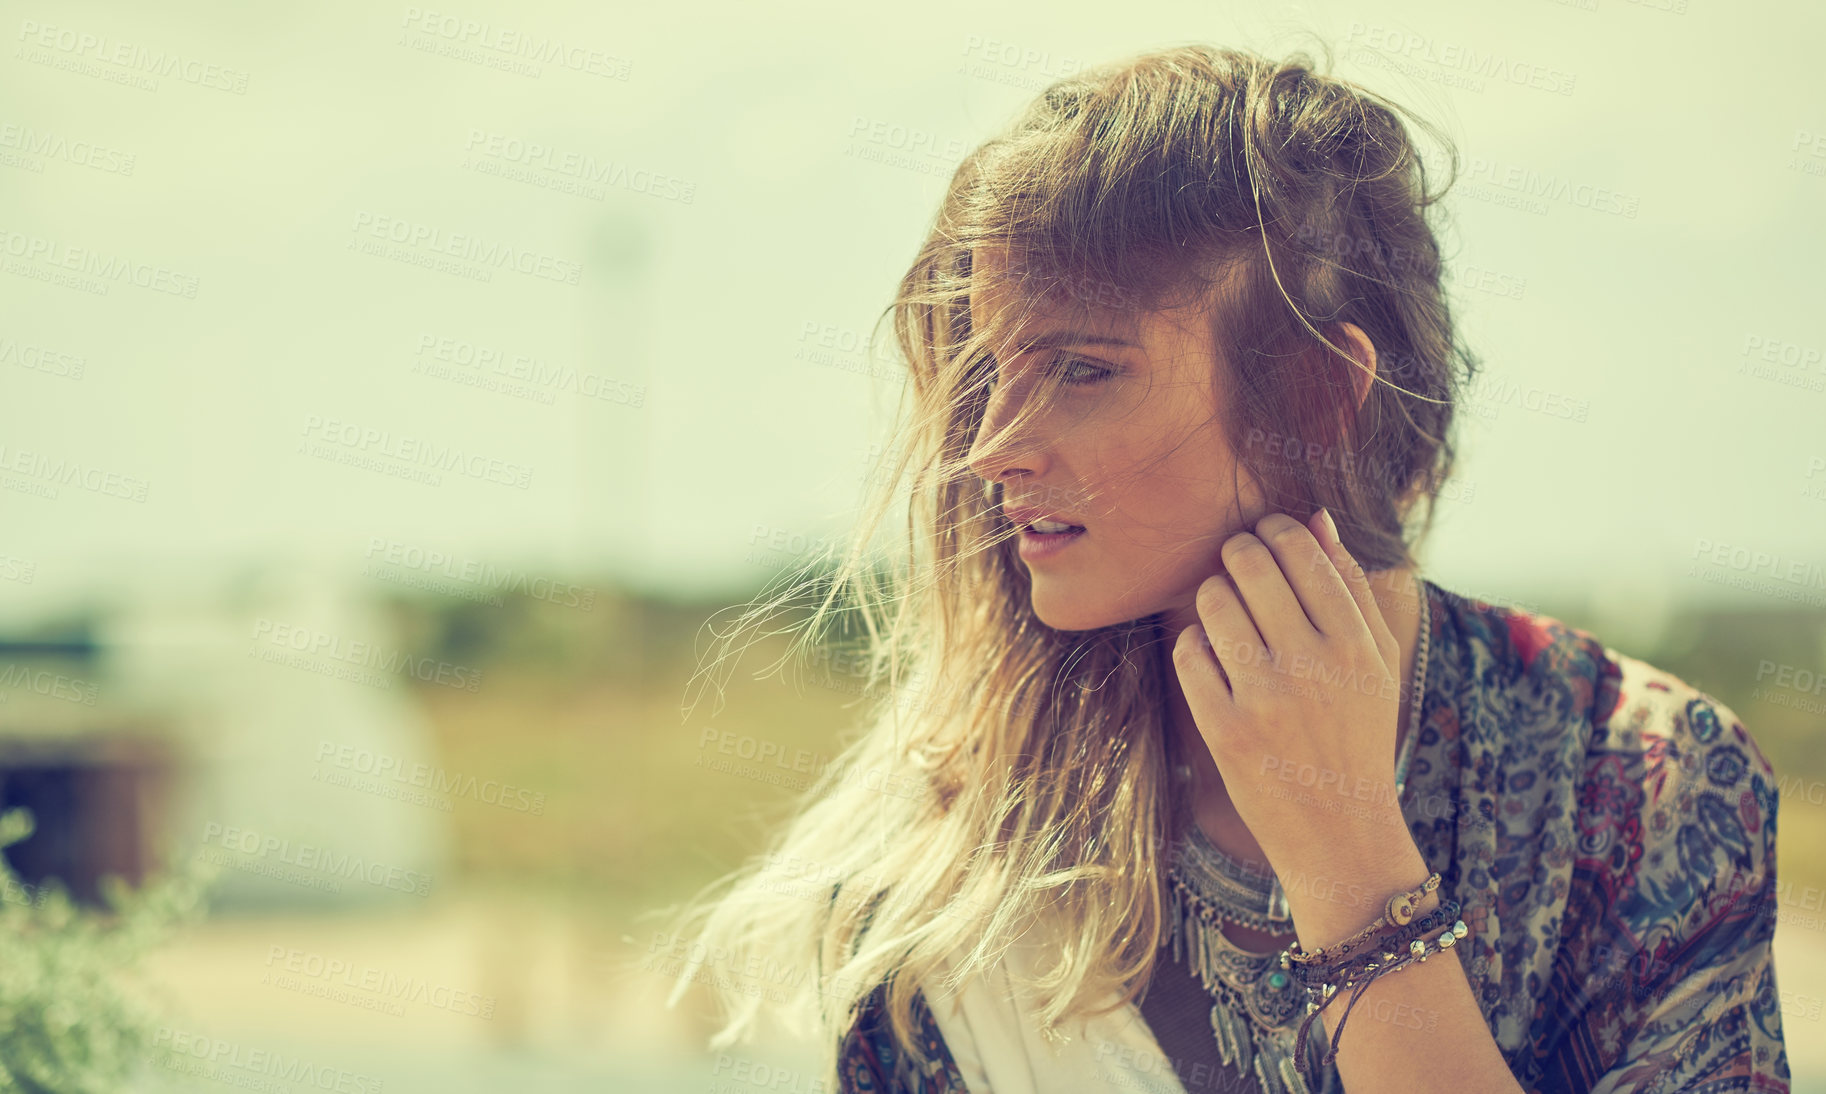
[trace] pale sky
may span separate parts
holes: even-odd
[[[1775,589],[1826,599],[1826,321],[1819,307],[1826,217],[1826,87],[1816,60],[1826,21],[1815,5],[1726,5],[1715,0],[1259,5],[1201,3],[675,7],[534,1],[494,12],[340,3],[285,7],[193,4],[157,12],[126,4],[9,5],[0,128],[0,287],[0,609],[17,621],[96,591],[202,587],[251,564],[354,572],[380,544],[682,592],[744,588],[772,572],[745,559],[755,535],[839,536],[893,384],[868,377],[859,353],[805,361],[821,337],[846,345],[872,323],[921,238],[953,162],[1060,72],[1144,48],[1201,40],[1283,52],[1307,29],[1334,43],[1339,69],[1437,121],[1456,139],[1469,172],[1452,200],[1457,311],[1492,383],[1462,434],[1469,499],[1446,512],[1424,561],[1434,578],[1491,597],[1593,589],[1627,615],[1685,596],[1773,599],[1717,584],[1718,576],[1780,573]],[[1621,213],[1549,197],[1515,209],[1510,182],[1529,173],[1566,179]],[[454,447],[462,462],[433,483],[407,477]],[[594,193],[564,191],[611,164]],[[1580,422],[1530,407],[1584,407]],[[526,60],[556,39],[561,59]]]

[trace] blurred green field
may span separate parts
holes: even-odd
[[[457,811],[460,868],[480,882],[560,889],[623,924],[641,910],[683,897],[761,847],[768,832],[790,811],[797,789],[697,766],[705,731],[732,733],[829,757],[856,722],[855,696],[792,679],[807,674],[789,669],[762,681],[751,676],[784,654],[785,638],[756,642],[729,673],[720,710],[713,692],[687,717],[682,708],[711,636],[707,621],[728,622],[731,601],[691,604],[611,597],[589,614],[539,601],[515,601],[502,608],[428,601],[400,602],[395,608],[416,640],[457,661],[485,666],[491,685],[480,694],[423,689],[447,765],[463,770],[485,770],[548,794],[544,818]],[[1758,665],[1765,661],[1826,670],[1826,612],[1745,609],[1676,612],[1655,648],[1617,648],[1667,669],[1713,695],[1737,713],[1784,778],[1826,780],[1826,719],[1756,697]],[[1781,802],[1779,875],[1794,890],[1826,885],[1826,859],[1811,850],[1826,845],[1826,810],[1793,795]],[[1577,602],[1540,603],[1540,610],[1608,641],[1602,619]]]
[[[785,654],[786,638],[763,639],[747,650],[719,693],[712,687],[687,718],[687,687],[710,640],[704,621],[727,613],[723,604],[670,604],[626,599],[586,614],[531,601],[506,609],[400,606],[419,615],[414,625],[434,644],[485,666],[490,686],[476,695],[432,688],[421,693],[446,764],[459,770],[485,770],[548,795],[545,815],[512,822],[472,810],[453,813],[460,868],[480,880],[563,889],[617,918],[684,896],[761,847],[768,831],[790,812],[797,784],[779,785],[696,766],[700,756],[716,756],[715,747],[700,748],[706,731],[749,736],[828,757],[854,720],[856,696],[784,679],[751,680],[752,673]]]

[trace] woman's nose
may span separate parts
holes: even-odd
[[[1044,473],[1044,447],[1039,441],[1039,430],[1031,415],[1024,421],[1020,421],[1022,400],[1018,393],[1018,383],[998,386],[992,393],[967,457],[967,463],[977,475],[991,482],[1000,481],[1012,471],[1023,470],[1032,475]]]

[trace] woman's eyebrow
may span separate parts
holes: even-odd
[[[1066,330],[1046,333],[1024,341],[1020,346],[1021,351],[1079,345],[1109,345],[1133,348],[1141,348],[1135,343],[1106,335],[1100,335],[1083,332]]]

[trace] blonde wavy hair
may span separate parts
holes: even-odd
[[[1228,394],[1216,417],[1271,509],[1305,515],[1328,506],[1347,548],[1370,571],[1408,565],[1453,465],[1452,406],[1477,364],[1453,333],[1430,210],[1438,200],[1402,116],[1436,137],[1457,173],[1457,154],[1438,129],[1349,82],[1321,74],[1305,52],[1276,63],[1246,51],[1191,45],[1135,55],[1060,79],[956,168],[932,227],[886,312],[909,373],[892,444],[849,548],[813,562],[764,594],[722,638],[720,667],[744,634],[797,605],[795,653],[849,649],[865,705],[861,731],[824,770],[762,853],[694,898],[673,921],[685,967],[671,1002],[693,981],[713,984],[727,1018],[711,1047],[742,1040],[767,1002],[801,1030],[810,1016],[832,1076],[837,1046],[871,992],[881,989],[895,1042],[922,1064],[911,1004],[922,983],[956,985],[992,966],[1042,916],[1064,927],[1031,985],[1047,1029],[1100,1012],[1100,998],[1131,999],[1151,974],[1163,928],[1162,855],[1190,814],[1185,790],[1170,775],[1180,746],[1167,726],[1171,639],[1155,615],[1089,631],[1057,632],[1036,618],[997,484],[984,485],[967,463],[996,380],[993,352],[1039,301],[1120,318],[1145,310],[1193,307],[1210,327]],[[1377,347],[1373,385],[1353,398],[1354,361],[1330,337],[1348,320]],[[867,548],[902,499],[907,507],[905,552],[887,561]],[[999,287],[1021,307],[973,315],[971,293]],[[790,985],[791,992],[758,992],[731,969]],[[1026,413],[1040,413],[1064,379],[1038,389]]]

